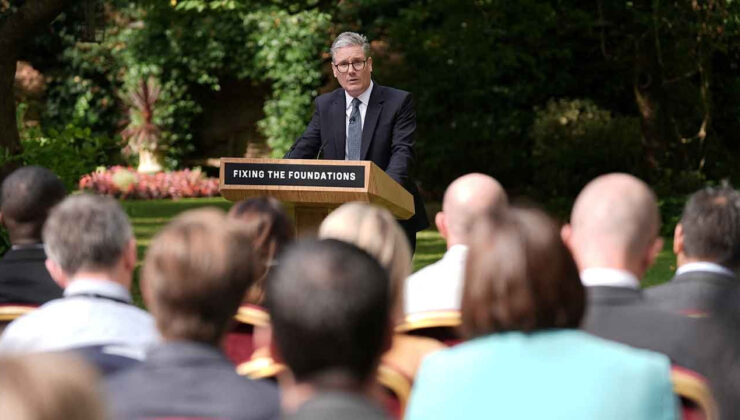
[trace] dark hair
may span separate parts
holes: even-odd
[[[309,380],[312,376],[330,372],[342,372],[359,381],[364,381],[371,377],[376,367],[385,342],[390,333],[389,314],[390,306],[388,274],[373,257],[353,245],[333,239],[303,241],[288,250],[267,285],[267,307],[270,312],[274,336],[281,355],[299,381]]]
[[[0,210],[12,239],[41,239],[41,233],[43,225],[51,208],[61,201],[67,194],[63,183],[54,173],[45,168],[37,166],[27,166],[14,171],[3,181],[0,196]]]
[[[236,203],[229,212],[229,217],[244,222],[251,240],[251,247],[254,253],[255,259],[256,280],[245,296],[246,301],[256,304],[261,304],[264,299],[264,284],[272,266],[276,265],[277,259],[286,245],[294,240],[294,227],[279,201],[271,197],[258,197]]]
[[[585,294],[575,262],[561,239],[557,228],[553,221],[542,211],[515,207],[508,211],[483,217],[475,225],[466,264],[462,306],[463,328],[467,336],[474,337],[502,331],[522,331],[526,332],[554,328],[578,328],[585,309]]]
[[[734,269],[740,267],[740,194],[729,185],[718,187],[708,187],[694,193],[687,202],[684,208],[680,222],[683,230],[684,240],[684,252],[687,257],[705,259]]]
[[[162,335],[168,339],[182,339],[217,345],[224,334],[241,301],[245,291],[253,281],[253,268],[249,237],[239,224],[229,224],[222,210],[212,209],[191,210],[181,214],[166,226],[156,235],[148,249],[142,272],[142,289]]]

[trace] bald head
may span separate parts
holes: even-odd
[[[498,211],[506,207],[508,202],[506,194],[501,185],[492,177],[478,173],[471,173],[458,178],[449,185],[444,195],[442,212],[438,213],[435,221],[440,232],[447,240],[448,247],[457,244],[467,244],[469,232],[474,220],[482,214]]]
[[[640,278],[654,260],[662,245],[662,241],[658,235],[660,220],[656,197],[650,188],[642,181],[628,174],[609,174],[598,177],[585,186],[577,198],[571,213],[571,224],[563,229],[563,236],[570,248],[581,270],[596,267],[622,269],[630,271]]]

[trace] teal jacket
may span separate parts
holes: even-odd
[[[673,420],[677,418],[678,401],[673,393],[670,378],[670,362],[666,356],[604,340],[577,330],[551,330],[527,334],[516,332],[500,333],[476,339],[431,355],[424,361],[415,382],[405,420],[456,419],[524,419]]]

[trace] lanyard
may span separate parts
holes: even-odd
[[[132,304],[131,303],[123,299],[107,296],[95,293],[77,293],[70,295],[66,296],[66,298],[79,297],[86,297],[96,299],[100,299],[112,301],[128,305]]]

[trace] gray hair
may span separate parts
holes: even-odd
[[[334,61],[335,52],[340,48],[352,46],[361,46],[366,57],[368,57],[370,52],[370,47],[369,43],[367,39],[364,35],[358,33],[352,32],[344,32],[337,36],[332,45],[330,51],[331,51],[332,61]]]
[[[66,274],[73,275],[82,269],[104,269],[111,268],[115,265],[133,236],[131,225],[127,216],[117,201],[109,197],[86,194],[69,196],[53,209],[43,229],[43,237],[48,258],[57,263]]]

